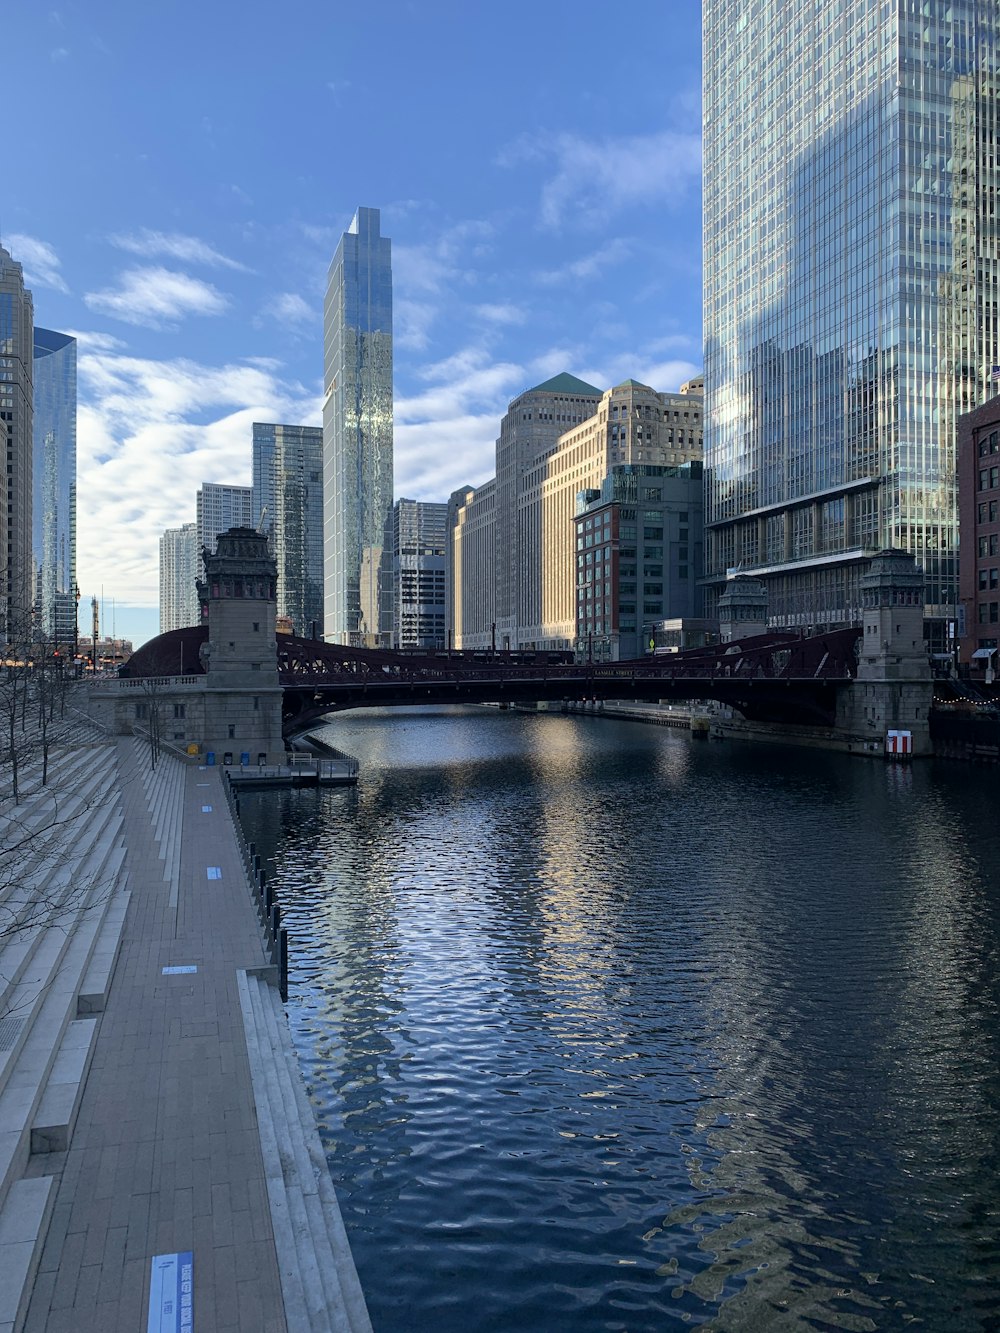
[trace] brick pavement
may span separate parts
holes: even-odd
[[[194,1257],[194,1325],[199,1330],[281,1333],[286,1329],[235,971],[266,962],[217,770],[185,768],[179,888],[174,908],[140,779],[142,756],[131,740],[121,740],[118,749],[131,899],[122,947],[70,1150],[39,1163],[38,1173],[61,1172],[54,1212],[27,1314],[26,1333],[136,1332],[146,1327],[151,1256],[191,1250]],[[163,976],[163,966],[192,964],[198,973]],[[208,880],[206,867],[219,866],[222,879]]]

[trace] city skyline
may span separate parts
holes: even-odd
[[[0,239],[24,267],[38,323],[76,336],[79,348],[79,472],[78,575],[82,596],[115,597],[118,629],[140,641],[156,632],[158,539],[187,520],[201,482],[251,484],[248,444],[253,420],[320,424],[322,391],[322,295],[329,260],[359,201],[381,208],[383,232],[393,237],[395,304],[395,495],[435,501],[491,475],[498,424],[513,397],[566,367],[604,389],[630,375],[668,391],[700,370],[700,10],[696,4],[668,14],[652,1],[629,7],[636,28],[671,47],[670,82],[634,80],[631,48],[602,53],[602,82],[581,82],[603,14],[596,4],[546,9],[515,3],[499,15],[436,2],[338,18],[337,42],[325,7],[306,3],[296,25],[243,24],[236,35],[224,15],[182,2],[169,18],[100,2],[45,11],[18,2],[5,17],[5,32],[24,56],[10,70],[12,95],[38,109],[29,134],[11,142]],[[541,79],[523,60],[525,31],[563,54]],[[239,90],[247,69],[264,70],[267,96],[247,100]],[[367,75],[345,53],[377,43],[383,62]],[[423,76],[429,62],[453,58],[449,86],[437,88]],[[89,120],[86,148],[78,152],[63,131],[83,113]],[[329,137],[337,141],[337,171],[324,170]],[[200,89],[195,101],[176,92],[187,83]],[[197,16],[198,46],[184,36]],[[629,99],[615,90],[628,77]]]

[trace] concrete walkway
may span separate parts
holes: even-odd
[[[294,1324],[286,1320],[237,981],[237,969],[261,967],[265,960],[218,774],[162,759],[163,782],[149,782],[147,755],[131,739],[117,741],[131,899],[119,958],[69,1151],[32,1160],[31,1172],[59,1176],[57,1195],[24,1326],[31,1333],[81,1333],[147,1329],[152,1257],[193,1252],[193,1327],[198,1330],[284,1331]],[[198,969],[164,976],[166,966]]]

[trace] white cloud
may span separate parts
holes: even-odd
[[[585,281],[601,274],[604,270],[629,258],[632,252],[632,244],[624,238],[616,238],[595,250],[575,260],[570,261],[556,269],[541,272],[537,275],[538,281],[546,285],[557,285],[565,283]]]
[[[419,373],[429,386],[415,395],[397,398],[394,406],[395,428],[394,468],[396,493],[418,499],[442,500],[463,483],[479,484],[494,473],[494,448],[499,422],[511,397],[527,386],[524,367],[508,362],[492,362],[483,349],[472,345],[439,362],[423,368]]]
[[[27,285],[45,287],[65,293],[70,291],[60,271],[60,261],[53,247],[46,242],[23,234],[11,234],[4,242],[12,257],[23,264]]]
[[[199,238],[177,233],[167,233],[143,228],[134,233],[110,235],[109,240],[113,245],[130,253],[149,258],[163,256],[185,262],[225,267],[249,273],[247,266],[230,258]]]
[[[475,307],[474,312],[478,317],[490,323],[500,325],[521,325],[527,322],[527,312],[511,303],[499,303],[497,304],[483,304]]]
[[[125,271],[121,276],[119,286],[115,289],[86,293],[83,299],[90,308],[102,311],[128,323],[154,328],[172,327],[181,317],[191,314],[204,315],[220,315],[228,308],[228,299],[212,285],[186,274],[157,267],[143,267]]]
[[[264,313],[269,318],[273,317],[277,321],[291,324],[314,323],[319,327],[321,317],[302,296],[296,293],[282,293],[269,304]]]
[[[575,135],[538,132],[522,137],[499,154],[499,165],[510,168],[529,162],[554,163],[554,170],[541,189],[540,213],[543,226],[558,230],[570,217],[597,226],[628,206],[666,199],[678,201],[700,180],[702,155],[700,134],[665,129],[654,134],[587,140]]]
[[[50,51],[50,59],[54,62],[60,62],[68,58],[69,54],[69,50],[63,46]]]
[[[81,399],[78,417],[79,492],[87,498],[79,513],[80,586],[86,590],[106,585],[121,603],[155,607],[158,600],[158,539],[165,528],[194,520],[196,489],[205,481],[250,484],[252,421],[284,420],[319,423],[321,408],[319,394],[280,377],[279,366],[239,363],[211,367],[184,359],[162,362],[124,355],[93,345],[81,344],[79,364]]]

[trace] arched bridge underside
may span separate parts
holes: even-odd
[[[733,707],[750,720],[828,726],[834,723],[838,691],[854,679],[859,629],[847,629],[807,638],[785,634],[760,635],[738,643],[616,663],[564,663],[545,653],[444,653],[423,655],[346,647],[279,635],[279,672],[284,691],[283,718],[286,734],[303,730],[327,714],[358,707],[387,707],[438,704],[503,703],[596,699],[672,700],[713,699]]]

